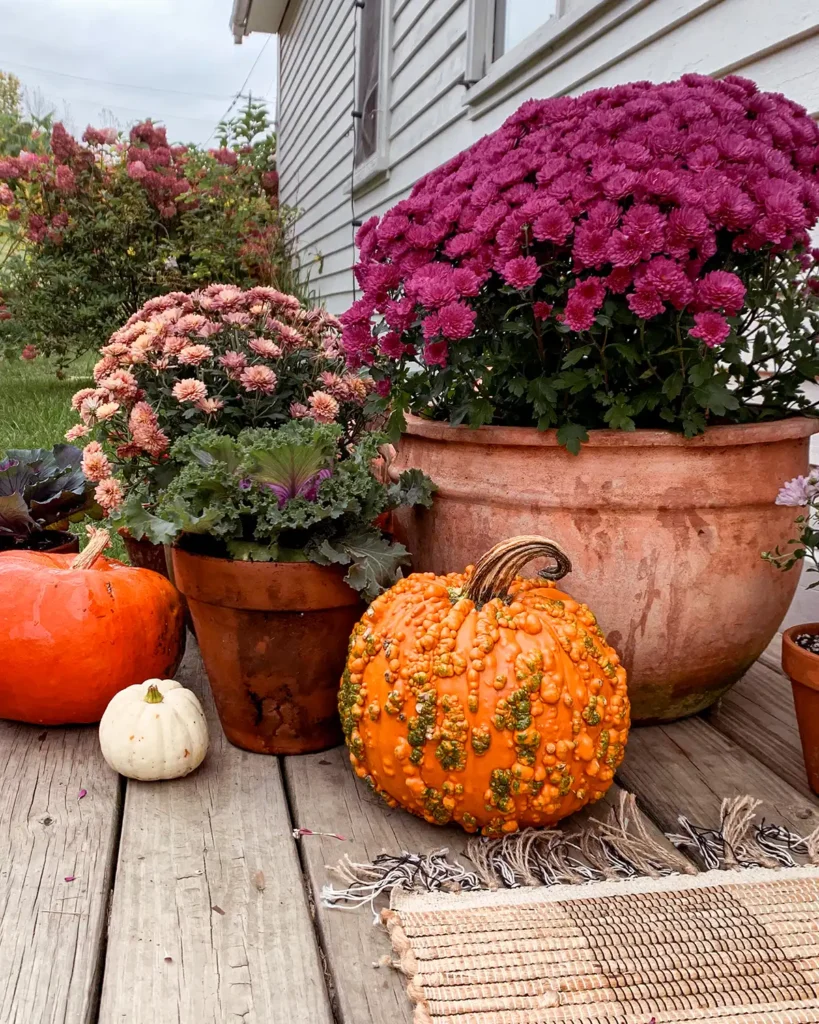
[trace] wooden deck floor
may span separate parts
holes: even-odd
[[[342,750],[282,760],[250,754],[228,745],[218,725],[195,646],[192,642],[178,678],[203,696],[211,722],[212,747],[204,766],[187,779],[158,784],[124,783],[101,761],[95,728],[48,729],[0,723],[0,1024],[394,1024],[410,1024],[411,1010],[400,977],[377,962],[389,949],[386,933],[373,926],[370,912],[328,910],[318,900],[330,865],[346,852],[355,860],[368,860],[382,851],[420,851],[448,846],[454,855],[463,850],[464,834],[454,828],[436,829],[400,811],[391,811],[354,779]],[[680,812],[703,824],[717,823],[721,798],[748,793],[763,799],[765,815],[804,835],[819,825],[819,803],[806,785],[788,682],[781,676],[775,643],[717,708],[699,719],[634,731],[617,783],[635,793],[642,807],[663,831],[674,831]],[[346,841],[316,836],[293,839],[294,827],[340,833]]]

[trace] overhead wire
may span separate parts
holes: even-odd
[[[206,145],[214,135],[220,123],[226,119],[233,109],[241,96],[262,56],[263,55],[273,36],[269,34],[252,65],[240,88],[236,93],[227,109],[214,126],[210,134],[203,145]]]
[[[119,82],[62,72],[27,64],[5,58],[0,56],[0,66],[10,66],[38,72],[43,74],[103,85],[132,90],[147,91],[170,95],[178,95],[201,99],[203,98],[223,100],[231,94],[209,94],[198,92],[192,92]]]

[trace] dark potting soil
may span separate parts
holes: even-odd
[[[72,539],[70,533],[62,532],[37,531],[30,534],[24,543],[16,543],[12,537],[0,537],[0,551],[20,551],[27,550],[41,552],[46,552],[56,547],[62,546]]]
[[[802,648],[814,654],[819,655],[819,634],[803,633],[794,637],[794,642]]]

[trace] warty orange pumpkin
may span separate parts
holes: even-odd
[[[459,822],[467,831],[498,835],[529,826],[546,826],[603,797],[624,754],[630,723],[625,671],[603,635],[591,610],[554,586],[572,568],[563,550],[543,537],[515,537],[492,548],[475,566],[439,578],[431,573],[411,574],[375,600],[353,631],[339,695],[339,709],[354,771],[392,806],[399,805],[433,823]],[[556,563],[531,580],[516,576],[527,562],[546,555]]]
[[[92,540],[81,555],[25,551],[0,553],[0,717],[45,725],[97,722],[115,693],[147,678],[172,676],[184,649],[184,612],[178,592],[168,580],[151,570],[134,568],[100,556],[109,539],[104,531],[91,528]]]

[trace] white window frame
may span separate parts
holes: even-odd
[[[393,0],[365,0],[365,3],[382,4],[378,74],[378,117],[375,152],[363,162],[354,166],[352,188],[354,194],[386,179],[389,174],[389,133],[391,50],[393,18]],[[363,20],[359,11],[356,40],[356,65],[354,69],[355,95],[355,111],[361,111],[363,98],[359,94],[359,74]],[[354,117],[353,158],[355,162],[360,119]]]
[[[517,45],[495,58],[495,38],[498,19],[498,6],[507,0],[469,0],[469,24],[467,40],[467,61],[466,76],[468,85],[475,84],[488,74],[491,66],[509,53],[515,52],[520,46],[527,46],[532,36],[528,36]],[[555,0],[556,13],[545,22],[533,28],[532,35],[536,34],[537,30],[556,23],[565,15],[565,0]]]
[[[521,75],[526,67],[535,64],[537,60],[589,21],[601,15],[606,9],[616,7],[617,0],[588,0],[573,7],[570,12],[565,13],[565,0],[558,0],[556,15],[534,29],[530,35],[494,60],[494,43],[496,0],[469,0],[469,14],[467,44],[466,84],[468,88],[463,100],[467,106],[479,103],[487,96]]]

